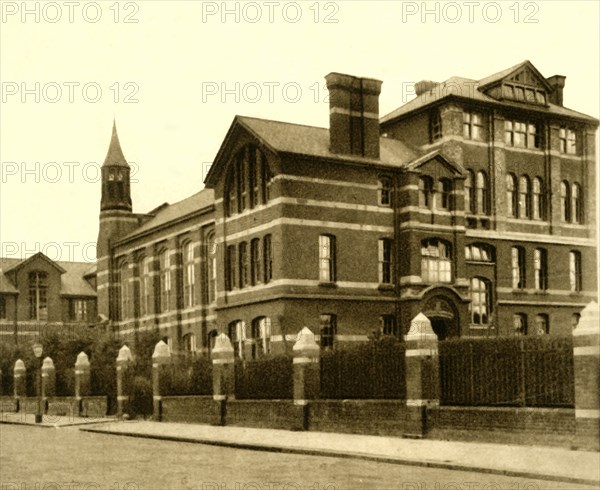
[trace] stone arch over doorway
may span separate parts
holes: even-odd
[[[439,340],[443,340],[452,337],[458,337],[460,334],[460,317],[454,300],[448,292],[437,289],[432,291],[424,298],[422,312],[431,322],[433,331],[435,332]]]

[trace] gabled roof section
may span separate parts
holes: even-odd
[[[79,262],[53,261],[40,252],[27,259],[0,258],[0,293],[9,294],[19,294],[15,286],[5,274],[16,271],[30,262],[35,257],[40,256],[55,266],[55,268],[61,272],[61,288],[60,292],[61,296],[75,296],[96,297],[96,291],[85,278],[95,274],[96,268],[95,264],[87,262]]]
[[[454,173],[458,175],[463,175],[465,170],[460,164],[453,162],[449,161],[439,150],[435,150],[423,155],[412,161],[406,166],[407,170],[415,170],[434,159],[438,161],[443,165],[448,168]]]
[[[122,150],[118,136],[116,126],[116,122],[114,119],[113,123],[113,127],[111,139],[109,147],[103,166],[116,166],[129,167]]]
[[[229,142],[236,131],[242,130],[246,131],[260,143],[275,153],[285,153],[350,162],[355,162],[388,166],[393,167],[401,167],[416,157],[419,153],[400,141],[384,137],[380,138],[380,158],[376,159],[354,155],[338,154],[330,152],[330,143],[329,130],[325,128],[242,116],[236,116],[224,140],[204,183],[213,186],[220,171],[225,164],[224,160]]]
[[[156,214],[131,233],[118,241],[122,242],[156,228],[175,220],[181,219],[191,214],[207,207],[214,203],[214,193],[212,189],[205,189],[187,198],[173,204],[164,203],[151,212]]]
[[[548,83],[545,78],[528,59],[511,67],[479,80],[479,86],[480,90],[485,90],[486,87],[494,85],[506,79],[513,79],[516,74],[524,71],[529,77],[531,81],[535,81],[537,85],[541,85],[546,91],[550,92],[552,88]]]

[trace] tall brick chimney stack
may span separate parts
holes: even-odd
[[[565,84],[566,77],[561,75],[555,75],[546,79],[546,81],[549,83],[553,90],[550,94],[549,101],[554,104],[561,106],[563,106],[563,91]]]
[[[382,82],[378,80],[366,78],[361,78],[339,73],[330,73],[325,77],[330,99],[330,151],[339,154],[357,155],[372,158],[379,158],[379,98]]]

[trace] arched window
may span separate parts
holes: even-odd
[[[378,182],[378,202],[380,206],[391,206],[392,202],[392,190],[391,179],[387,177],[381,177]]]
[[[435,283],[442,282],[449,283],[452,279],[450,244],[444,241],[437,239],[429,239],[421,241],[421,275],[424,282],[429,283]]]
[[[490,245],[477,243],[465,246],[465,259],[468,261],[484,262],[493,263],[495,259],[494,256],[494,249]]]
[[[525,264],[525,249],[522,247],[512,247],[511,251],[512,269],[512,285],[513,289],[523,289],[526,287]]]
[[[535,335],[544,335],[549,334],[549,318],[547,314],[537,314],[535,318]]]
[[[48,287],[48,277],[46,272],[42,271],[31,271],[28,276],[29,298],[29,318],[33,320],[42,321],[46,321],[48,318],[48,301],[47,297]]]
[[[574,183],[572,187],[571,200],[572,215],[572,219],[574,223],[583,223],[583,209],[582,202],[583,204],[581,187],[578,183]]]
[[[519,218],[527,218],[531,217],[530,200],[530,181],[528,176],[524,175],[519,178]]]
[[[475,213],[474,206],[475,202],[473,192],[474,172],[471,170],[467,170],[466,177],[464,183],[464,207],[466,213]]]
[[[476,189],[476,212],[479,214],[488,214],[488,204],[489,200],[488,195],[488,181],[486,173],[480,170],[477,174]]]
[[[189,333],[183,336],[183,348],[185,352],[195,353],[197,349],[196,341],[196,337],[193,333]]]
[[[216,289],[217,285],[217,253],[214,233],[209,233],[206,239],[207,272],[207,294],[208,302],[211,303],[216,300],[217,293]]]
[[[226,181],[226,192],[225,190],[226,206],[227,216],[231,216],[238,212],[237,205],[237,191],[236,174],[235,169],[232,165],[229,169]]]
[[[132,316],[131,299],[131,289],[129,263],[123,262],[120,267],[120,316],[119,320],[124,320]]]
[[[256,318],[252,321],[252,329],[251,333],[252,341],[252,358],[256,359],[266,354],[270,354],[270,344],[272,332],[271,331],[271,322],[269,318],[264,316]]]
[[[260,241],[257,237],[251,240],[250,247],[250,261],[251,283],[253,286],[261,282],[261,272]]]
[[[536,248],[534,251],[534,286],[536,290],[547,290],[548,274],[547,250],[540,248]]]
[[[491,317],[492,302],[491,301],[491,284],[489,280],[481,277],[473,277],[470,282],[470,292],[471,302],[469,306],[471,317],[471,323],[477,325],[485,325],[489,324]]]
[[[533,219],[544,219],[544,206],[543,183],[541,177],[536,177],[533,179],[532,206],[532,215]]]
[[[171,281],[170,258],[170,251],[166,249],[159,253],[159,264],[160,270],[159,274],[160,288],[159,287],[160,295],[160,304],[161,312],[166,312],[170,310],[171,304]]]
[[[245,331],[245,323],[241,320],[236,320],[229,323],[228,328],[228,335],[233,346],[234,350],[234,357],[243,358],[243,346]]]
[[[153,295],[152,287],[153,286],[151,274],[150,276],[152,259],[151,257],[144,257],[141,259],[140,296],[140,312],[142,316],[150,314],[153,310],[151,302],[154,296]]]
[[[184,291],[183,290],[184,309],[194,305],[195,301],[195,273],[194,244],[191,242],[187,242],[183,248],[183,285]]]
[[[337,322],[336,315],[332,314],[320,314],[320,345],[322,349],[328,350],[333,349],[337,328]]]
[[[452,185],[452,181],[449,179],[443,178],[445,179],[440,179],[439,183],[439,187],[440,199],[439,201],[441,209],[447,209],[445,210],[451,209],[451,199]]]
[[[433,182],[431,178],[427,176],[423,176],[419,178],[419,206],[421,207],[430,208],[432,204],[432,198]]]
[[[571,190],[568,181],[563,181],[560,185],[561,207],[561,218],[563,222],[571,222]]]
[[[517,180],[515,174],[509,173],[506,177],[507,206],[508,215],[512,217],[518,217],[518,196],[516,191]]]

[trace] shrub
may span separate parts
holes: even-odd
[[[175,358],[167,368],[161,386],[161,392],[166,395],[212,395],[212,364],[211,360],[205,357],[185,357],[181,359]]]
[[[292,356],[286,354],[270,356],[255,360],[246,361],[236,360],[235,367],[235,389],[236,397],[240,399],[289,399],[293,398],[293,383]]]

